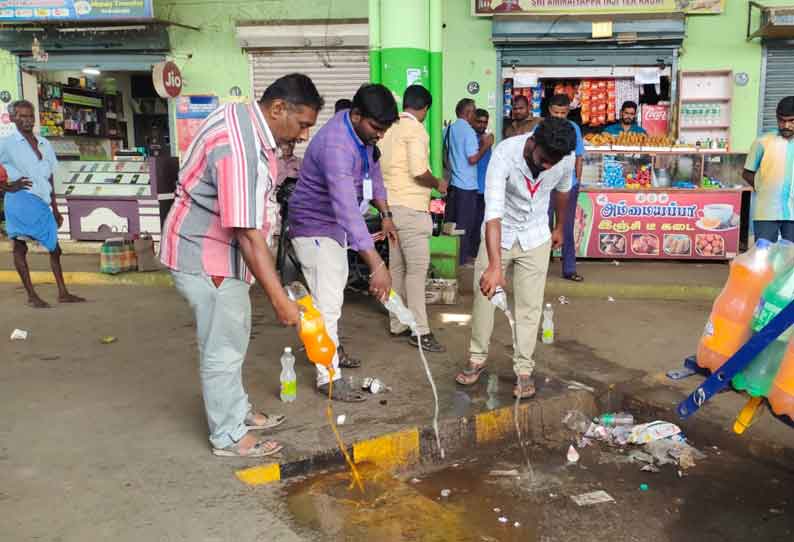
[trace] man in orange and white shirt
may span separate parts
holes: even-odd
[[[180,172],[176,198],[163,229],[160,261],[171,270],[177,288],[195,312],[200,356],[200,376],[213,453],[220,456],[262,457],[280,451],[281,444],[255,438],[248,431],[272,428],[284,421],[283,417],[254,412],[242,385],[242,366],[250,338],[251,320],[250,285],[258,280],[272,304],[278,318],[285,325],[295,326],[299,319],[299,309],[287,296],[280,283],[268,245],[269,238],[273,233],[267,210],[277,179],[277,145],[307,138],[323,102],[310,78],[300,74],[291,74],[276,80],[264,93],[259,103],[229,104],[213,112],[204,122],[187,152]]]

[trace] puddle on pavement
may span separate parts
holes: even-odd
[[[794,473],[704,446],[708,456],[681,476],[674,465],[663,466],[658,474],[639,471],[641,465],[624,462],[627,450],[596,446],[580,449],[581,460],[575,464],[566,464],[567,441],[551,447],[532,446],[530,452],[535,469],[534,485],[528,475],[515,476],[522,468],[522,455],[517,446],[496,450],[483,450],[457,463],[434,467],[397,477],[367,465],[360,466],[366,489],[363,495],[350,485],[350,473],[343,471],[322,474],[284,486],[290,521],[297,532],[314,541],[429,542],[513,542],[613,540],[643,540],[649,542],[696,540],[794,540],[794,518],[790,513]],[[615,503],[583,507],[577,506],[570,497],[602,489],[615,499]],[[442,490],[449,490],[449,497],[442,497]]]
[[[371,540],[379,542],[440,542],[527,541],[536,540],[541,508],[526,497],[530,494],[528,477],[504,476],[488,476],[491,469],[500,469],[499,462],[488,463],[469,460],[417,477],[396,477],[370,466],[362,467],[362,476],[365,480],[365,492],[363,496],[350,485],[349,473],[341,472],[321,475],[295,483],[288,487],[288,508],[295,523],[316,533],[322,533],[327,540]],[[540,491],[560,484],[554,476],[546,475],[535,480],[532,491]],[[443,497],[441,490],[449,490],[449,497]]]

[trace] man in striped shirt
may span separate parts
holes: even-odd
[[[242,385],[242,366],[250,338],[251,312],[249,289],[254,280],[258,280],[272,304],[278,318],[284,325],[295,326],[300,318],[297,305],[288,299],[276,272],[267,242],[274,231],[266,213],[277,179],[276,145],[307,139],[323,101],[311,79],[301,74],[291,74],[276,80],[264,93],[259,103],[229,104],[215,111],[206,119],[184,157],[175,201],[163,229],[161,260],[171,271],[177,288],[195,312],[200,356],[200,376],[213,453],[220,456],[260,457],[278,452],[282,447],[276,442],[256,439],[249,431],[273,428],[285,418],[254,412]]]

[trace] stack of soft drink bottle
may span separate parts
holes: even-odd
[[[794,299],[794,243],[782,240],[777,243],[759,240],[754,247],[731,262],[729,277],[724,288],[716,300],[698,347],[697,358],[698,365],[713,372],[717,370],[745,344],[753,334],[760,331]],[[747,366],[733,378],[732,383],[735,388],[746,392],[754,397],[767,397],[774,413],[794,417],[794,326],[786,331],[770,344]]]

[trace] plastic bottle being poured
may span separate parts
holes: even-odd
[[[412,334],[416,335],[417,322],[413,314],[400,297],[394,290],[390,290],[389,295],[384,304],[385,308],[397,318],[400,322],[411,330]],[[439,405],[437,389],[431,372],[423,351],[422,346],[421,337],[418,337],[418,346],[420,357],[423,363],[426,374],[434,396],[435,406],[433,424],[437,445],[442,459],[445,459],[445,451],[441,445],[438,425]]]
[[[298,333],[301,340],[304,345],[308,359],[315,364],[324,366],[329,372],[333,380],[334,375],[333,360],[337,348],[327,333],[322,315],[314,305],[313,299],[303,284],[299,282],[293,282],[285,288],[289,298],[297,303],[301,308],[301,319]]]
[[[333,359],[336,352],[336,346],[327,333],[323,317],[314,305],[313,298],[303,284],[299,282],[293,282],[285,288],[289,298],[297,303],[301,309],[301,316],[298,333],[306,351],[307,357],[314,364],[323,366],[328,370],[330,377],[329,383],[328,404],[326,410],[326,417],[343,455],[351,470],[353,482],[363,494],[363,483],[356,467],[349,455],[334,420],[332,401],[334,374]]]

